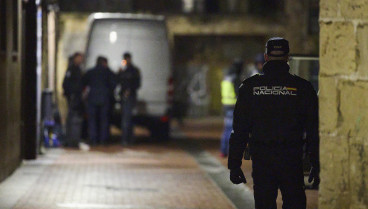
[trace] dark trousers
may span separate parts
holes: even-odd
[[[133,127],[134,129],[132,118],[133,114],[133,110],[135,106],[136,102],[136,98],[132,96],[131,97],[125,98],[122,103],[122,111],[123,109],[122,116],[122,132],[123,130],[122,137],[122,142],[123,144],[132,142],[133,132]]]
[[[72,96],[67,98],[68,100],[68,112],[66,122],[66,134],[65,145],[71,147],[78,147],[82,134],[81,135],[82,129],[82,116],[81,118],[82,112],[82,104],[80,98],[76,95],[72,95]]]
[[[105,143],[107,140],[109,136],[109,110],[110,106],[108,102],[104,103],[106,104],[100,105],[96,105],[89,103],[88,106],[88,128],[90,137],[92,144],[97,144],[98,142]]]
[[[283,201],[283,209],[306,209],[306,201],[304,179],[302,158],[299,153],[299,149],[291,151],[277,148],[277,146],[269,149],[267,148],[262,151],[252,154],[252,166],[253,170],[252,175],[254,183],[254,196],[256,209],[277,209],[276,200],[279,188],[281,192]],[[263,148],[259,148],[260,151]]]
[[[66,136],[65,145],[71,147],[78,147],[81,138],[82,126],[82,117],[81,117],[79,112],[69,108],[66,123]]]

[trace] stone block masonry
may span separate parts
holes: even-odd
[[[321,29],[320,36],[320,121],[321,149],[320,153],[321,163],[321,176],[322,182],[320,187],[319,202],[319,208],[324,209],[363,209],[368,208],[368,0],[320,0],[320,25]]]

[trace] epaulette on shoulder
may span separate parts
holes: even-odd
[[[253,82],[258,80],[262,75],[260,74],[256,74],[244,80],[243,81],[240,86],[239,88],[240,88],[248,84],[249,85],[250,83],[254,83]]]
[[[257,73],[257,74],[254,75],[242,81],[244,82],[242,82],[243,84],[246,83],[259,79],[262,75]]]
[[[293,74],[291,75],[297,80],[301,82],[304,82],[309,83],[309,81],[297,75]]]

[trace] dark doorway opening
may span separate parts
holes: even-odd
[[[24,2],[23,11],[23,20],[22,25],[24,34],[22,42],[23,42],[23,51],[22,80],[22,119],[23,123],[22,132],[22,142],[23,154],[25,159],[35,159],[37,156],[37,125],[36,121],[37,111],[36,105],[37,97],[36,99],[37,77],[36,69],[37,63],[37,18],[37,8],[35,0],[31,0]]]

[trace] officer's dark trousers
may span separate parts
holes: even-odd
[[[133,131],[133,122],[132,118],[133,114],[133,110],[136,104],[136,97],[132,96],[129,97],[124,100],[123,99],[122,105],[123,109],[122,116],[122,132],[123,130],[122,139],[122,143],[124,144],[128,143],[132,143]]]
[[[109,119],[108,115],[110,106],[107,101],[105,104],[101,105],[88,104],[88,125],[89,133],[92,144],[97,144],[98,142],[102,143],[106,143],[107,140],[109,136]]]
[[[82,104],[79,95],[72,95],[72,96],[68,98],[68,113],[66,123],[66,138],[65,145],[68,146],[73,147],[77,147],[79,143],[82,136],[81,132],[82,130],[82,119],[81,115],[82,109]]]
[[[256,209],[277,209],[276,200],[278,193],[278,188],[281,191],[283,203],[283,209],[306,209],[306,201],[304,181],[302,158],[301,157],[301,152],[298,147],[295,149],[275,147],[251,147],[252,153],[252,164],[253,170],[252,175],[254,182],[254,196]]]

